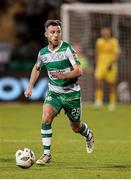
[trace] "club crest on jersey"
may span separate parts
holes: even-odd
[[[58,52],[57,58],[60,60],[64,59],[64,57],[65,57],[63,52],[59,53]]]

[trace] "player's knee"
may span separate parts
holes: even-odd
[[[42,115],[42,122],[48,124],[50,124],[52,122],[52,118],[49,113],[46,113]]]

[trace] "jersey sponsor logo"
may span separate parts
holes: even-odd
[[[42,61],[45,62],[46,62],[48,58],[44,56],[43,58],[42,56]]]
[[[62,52],[54,52],[56,53],[52,53],[45,56],[42,56],[42,61],[43,63],[47,63],[51,62],[60,61],[65,59],[65,54]]]

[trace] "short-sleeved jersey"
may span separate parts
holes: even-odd
[[[98,63],[105,65],[109,65],[112,61],[114,55],[119,52],[120,48],[119,47],[119,43],[117,39],[115,38],[111,38],[107,40],[103,38],[99,38],[96,42],[96,52],[98,60]]]
[[[37,61],[35,65],[36,66],[41,68],[43,65],[47,69],[49,80],[48,86],[50,91],[52,91],[56,93],[70,93],[76,91],[80,91],[80,87],[77,82],[78,79],[76,78],[71,79],[61,80],[57,78],[52,77],[51,73],[57,71],[61,72],[63,74],[72,70],[74,65],[76,64],[80,64],[80,63],[77,56],[75,51],[69,43],[63,42],[62,40],[60,45],[56,50],[52,51],[50,50],[48,46],[47,46],[43,48],[39,51]]]

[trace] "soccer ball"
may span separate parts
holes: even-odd
[[[35,160],[35,155],[33,151],[31,149],[27,148],[22,148],[24,149],[19,149],[17,150],[15,155],[16,165],[22,168],[26,169],[30,167],[34,164]]]

